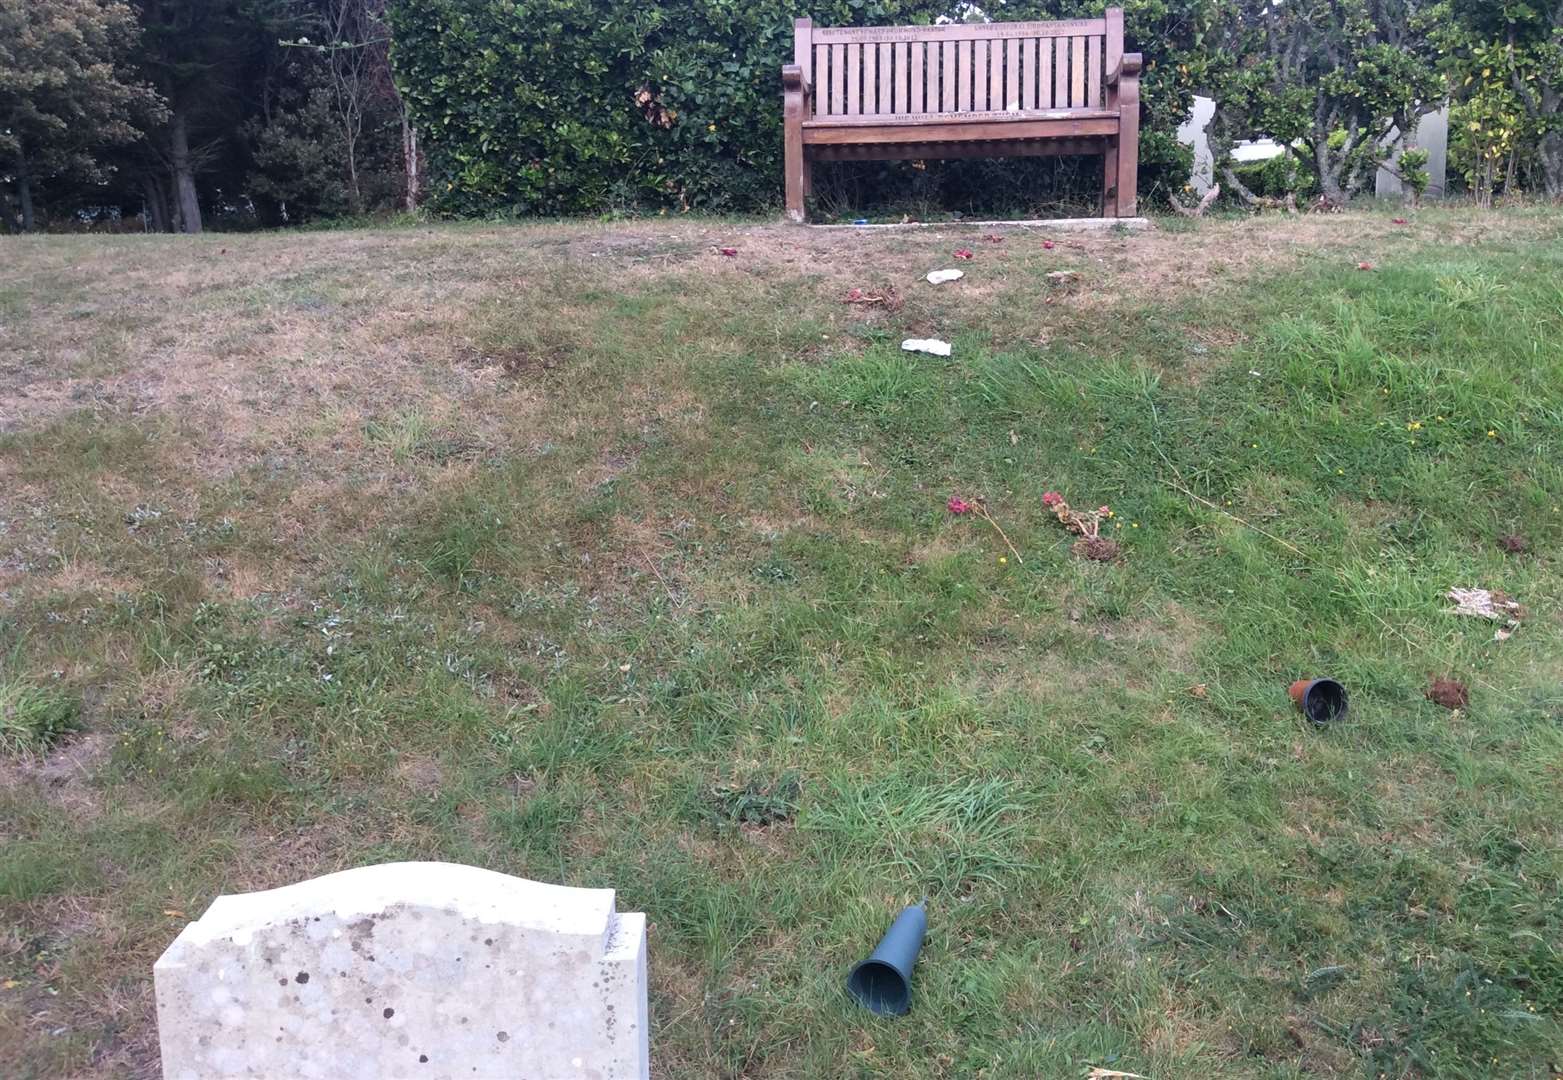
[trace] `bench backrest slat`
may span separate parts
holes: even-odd
[[[1110,8],[1103,19],[889,27],[816,28],[806,19],[797,20],[794,62],[801,68],[813,94],[814,115],[868,116],[1102,108],[1105,78],[1122,56],[1122,12]]]

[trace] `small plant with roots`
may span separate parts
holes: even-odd
[[[1122,553],[1120,545],[1115,541],[1100,536],[1101,523],[1115,516],[1110,508],[1105,505],[1091,511],[1079,511],[1071,507],[1061,494],[1055,491],[1048,491],[1042,497],[1043,503],[1066,529],[1080,537],[1071,547],[1071,551],[1078,556],[1095,561],[1108,562],[1116,560]]]

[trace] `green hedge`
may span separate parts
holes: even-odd
[[[780,67],[792,58],[792,19],[806,12],[820,25],[881,25],[931,22],[951,6],[948,0],[834,0],[802,6],[770,0],[673,0],[633,6],[594,0],[394,0],[390,7],[395,73],[426,148],[431,206],[456,215],[561,213],[696,208],[712,211],[748,211],[779,207],[782,189]],[[1156,186],[1160,170],[1178,177],[1187,160],[1167,145],[1182,110],[1156,106],[1166,96],[1154,67],[1146,79],[1145,169],[1141,190]],[[1173,43],[1163,25],[1174,17],[1167,2],[1127,3],[1132,48],[1147,39]],[[1005,18],[1074,17],[1103,7],[1058,1],[1004,8]]]

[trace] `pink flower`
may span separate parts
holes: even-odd
[[[1375,269],[1374,264],[1367,261],[1362,261],[1357,264],[1357,269],[1360,271],[1371,271]]]
[[[1404,225],[1408,224],[1407,219],[1403,218],[1392,218],[1392,224],[1399,225]]]
[[[963,249],[958,249],[953,253],[955,258],[959,259],[968,260],[972,259],[974,257],[971,250],[962,248]]]
[[[1055,247],[1055,243],[1050,240],[1044,240],[1042,244],[1044,250],[1053,250]]]
[[[720,254],[727,257],[736,257],[738,253],[738,249],[730,247],[720,248]]]
[[[1057,491],[1048,491],[1042,496],[1042,500],[1045,506],[1052,508],[1064,502],[1063,497]]]
[[[947,507],[952,514],[963,515],[971,512],[974,508],[972,504],[953,494],[948,500]]]

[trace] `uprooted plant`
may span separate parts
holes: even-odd
[[[1108,562],[1117,559],[1122,553],[1121,546],[1115,541],[1100,536],[1101,523],[1115,515],[1107,505],[1088,511],[1079,511],[1071,507],[1061,494],[1055,491],[1048,491],[1041,497],[1044,504],[1067,530],[1081,536],[1071,547],[1071,551],[1078,556],[1095,561]]]

